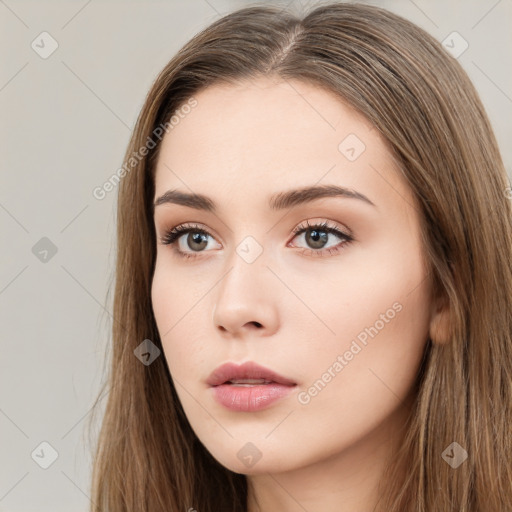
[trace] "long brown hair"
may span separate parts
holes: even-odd
[[[240,512],[247,510],[247,479],[220,465],[194,435],[181,406],[163,356],[146,367],[134,355],[134,349],[148,338],[163,352],[153,314],[150,293],[156,253],[156,240],[153,222],[154,173],[162,125],[169,133],[174,125],[169,120],[202,89],[216,82],[233,83],[266,75],[305,81],[333,92],[364,115],[383,136],[420,206],[423,250],[429,266],[435,296],[450,306],[449,340],[443,344],[429,338],[418,381],[417,397],[410,415],[404,439],[382,482],[382,510],[389,512],[512,511],[512,244],[512,217],[509,184],[494,134],[477,92],[460,64],[430,35],[406,19],[375,6],[339,3],[320,5],[302,18],[273,6],[258,5],[238,10],[216,21],[189,41],[158,75],[145,100],[125,156],[125,170],[120,177],[117,213],[117,255],[108,398],[93,465],[92,512],[157,511]],[[468,459],[455,469],[441,455],[455,441],[468,453]],[[132,159],[151,138],[156,143],[143,158]]]

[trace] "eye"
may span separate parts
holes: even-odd
[[[165,233],[160,239],[160,240],[163,245],[175,245],[178,241],[178,247],[173,247],[175,253],[185,258],[193,258],[197,256],[193,252],[204,252],[203,250],[208,244],[208,237],[214,238],[209,232],[197,225],[184,224],[175,227]],[[192,254],[179,247],[180,245],[181,238],[185,238],[185,243],[192,249]],[[183,235],[188,234],[186,238]]]
[[[303,248],[301,252],[310,254],[314,256],[326,256],[327,254],[334,254],[338,252],[347,245],[354,240],[353,236],[325,222],[314,224],[310,224],[307,220],[306,225],[302,224],[293,230],[294,236],[293,240],[303,234],[307,244],[310,244],[312,248]],[[175,253],[179,256],[185,258],[196,258],[208,245],[208,238],[214,238],[210,233],[198,225],[194,224],[184,224],[175,227],[166,232],[160,239],[161,244],[166,245],[172,245]],[[342,240],[338,245],[326,247],[329,237],[336,237]],[[192,250],[184,250],[180,245],[182,237],[185,241],[185,246]]]
[[[353,236],[331,225],[326,221],[315,224],[309,224],[309,221],[306,221],[306,226],[300,225],[294,230],[295,238],[303,234],[305,240],[312,248],[305,248],[302,252],[313,256],[322,257],[328,255],[336,254],[354,240]],[[334,236],[345,241],[332,246],[326,247],[330,235]]]

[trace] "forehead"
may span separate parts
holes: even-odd
[[[343,186],[366,190],[366,196],[376,196],[386,182],[402,197],[408,195],[407,187],[395,170],[396,164],[384,140],[369,121],[335,94],[315,85],[293,80],[263,78],[236,84],[215,84],[194,95],[197,105],[186,114],[180,116],[179,121],[164,137],[157,162],[155,188],[157,196],[170,187],[190,188],[192,192],[219,189],[228,198],[231,194],[246,195],[248,200],[258,191],[264,191],[266,197],[277,190],[321,183],[336,183]]]
[[[239,148],[240,141],[246,141],[253,135],[260,142],[274,140],[273,148],[283,148],[297,140],[307,140],[311,143],[325,139],[326,146],[337,139],[344,129],[349,127],[363,137],[365,133],[373,129],[371,123],[361,114],[332,92],[313,84],[295,80],[284,80],[276,78],[261,78],[250,81],[246,80],[236,84],[214,84],[193,95],[198,105],[185,115],[180,115],[179,124],[172,129],[173,137],[166,138],[176,145],[192,137],[199,141],[221,144],[228,142],[233,149]]]

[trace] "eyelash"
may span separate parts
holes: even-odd
[[[306,221],[306,225],[302,224],[298,226],[293,230],[294,238],[303,233],[311,229],[335,235],[346,240],[336,246],[331,248],[318,250],[303,248],[301,252],[303,255],[307,251],[314,256],[323,257],[328,253],[330,255],[338,253],[355,240],[352,236],[330,225],[325,221],[321,223],[309,224],[309,221]],[[197,225],[183,224],[175,227],[167,231],[159,238],[162,245],[174,245],[181,236],[190,232],[198,233],[213,237],[209,232]],[[172,250],[180,257],[187,259],[193,259],[199,257],[202,251],[195,254],[181,251],[175,245]]]

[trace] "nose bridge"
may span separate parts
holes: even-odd
[[[220,284],[218,296],[218,303],[224,299],[236,301],[241,305],[258,302],[263,296],[261,288],[269,277],[264,274],[270,274],[267,265],[267,255],[262,246],[255,238],[249,235],[244,238],[235,248],[227,261],[228,271]],[[236,304],[231,304],[230,307],[236,306]]]
[[[262,326],[271,330],[275,327],[277,318],[276,303],[276,297],[270,291],[272,287],[270,280],[274,278],[271,271],[267,268],[269,251],[265,251],[262,246],[253,236],[248,235],[236,246],[227,261],[227,271],[219,284],[213,311],[213,319],[216,326],[223,327],[229,331],[235,331],[250,323]]]

